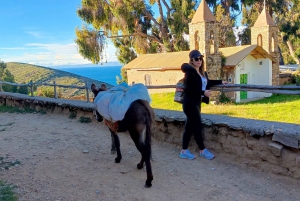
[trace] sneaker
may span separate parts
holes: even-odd
[[[190,152],[188,149],[186,150],[182,150],[179,155],[180,158],[192,160],[195,159],[195,155],[194,155],[191,153]]]
[[[205,148],[202,152],[201,154],[200,152],[200,157],[203,157],[209,160],[213,159],[215,157],[214,154],[213,154],[210,152]]]

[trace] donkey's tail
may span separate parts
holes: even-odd
[[[147,109],[149,115],[146,116],[146,133],[145,142],[146,146],[149,151],[150,155],[150,159],[153,160],[152,157],[151,143],[152,127],[155,118],[155,114],[154,111],[147,101],[143,100],[139,100],[142,105]]]

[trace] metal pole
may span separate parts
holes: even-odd
[[[86,92],[87,102],[91,101],[89,99],[89,92],[88,83],[89,82],[85,81]]]
[[[56,87],[56,83],[57,82],[53,81],[54,89],[54,98],[57,99],[57,94]]]
[[[29,84],[30,88],[31,95],[33,98],[33,84],[32,79]]]
[[[0,83],[0,92],[2,92],[2,82],[1,82]],[[1,80],[0,78],[0,82]]]

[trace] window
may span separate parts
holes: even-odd
[[[261,48],[263,44],[262,43],[262,35],[260,33],[257,38],[257,45],[261,46]]]
[[[151,75],[146,74],[145,77],[145,84],[146,86],[150,86],[152,84],[151,79]]]
[[[199,48],[199,44],[200,38],[198,34],[200,32],[196,31],[194,37],[195,45],[195,49],[198,50]]]
[[[210,31],[210,45],[209,43],[210,47],[210,53],[213,54],[215,53],[214,42],[214,32],[212,31]]]
[[[274,36],[274,32],[272,35],[271,41],[271,45],[270,43],[271,47],[270,48],[271,52],[275,52],[275,45]]]

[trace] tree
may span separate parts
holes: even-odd
[[[136,0],[82,0],[82,7],[76,11],[78,15],[86,24],[82,29],[76,29],[76,42],[78,46],[80,54],[94,63],[102,62],[104,58],[103,51],[105,47],[107,38],[111,38],[117,49],[118,60],[123,64],[127,63],[136,57],[136,54],[160,52],[171,52],[175,51],[188,50],[188,43],[183,39],[183,34],[188,32],[188,25],[195,11],[196,1],[190,0],[159,0],[150,0],[146,1]],[[153,10],[154,5],[158,7],[158,12],[155,16]]]
[[[6,70],[6,64],[2,61],[0,59],[0,78],[1,80],[3,75],[5,68]]]
[[[27,86],[20,86],[17,88],[17,92],[23,94],[27,94],[28,96],[29,92],[29,87]],[[24,83],[23,83],[21,84],[26,84]]]
[[[9,82],[14,83],[14,77],[10,72],[8,69],[5,69],[2,75],[2,80],[6,82]],[[6,84],[3,84],[2,89],[7,92],[11,92],[15,93],[17,90],[17,86],[10,85]]]
[[[278,35],[279,41],[279,49],[282,56],[281,60],[288,64],[295,63],[300,64],[300,4],[299,0],[270,0],[266,2],[266,6],[267,10],[274,20],[278,26],[280,34]],[[253,26],[264,6],[264,0],[249,0],[247,1],[243,1],[243,18],[242,23],[249,27]],[[244,37],[245,38],[249,38],[250,34],[250,31],[246,31]]]
[[[216,19],[219,23],[220,27],[220,42],[219,44],[220,48],[234,46],[236,45],[236,38],[233,32],[234,20],[230,18],[230,13],[226,13],[226,9],[221,5],[217,5],[216,8],[216,12],[215,17],[216,15]]]

